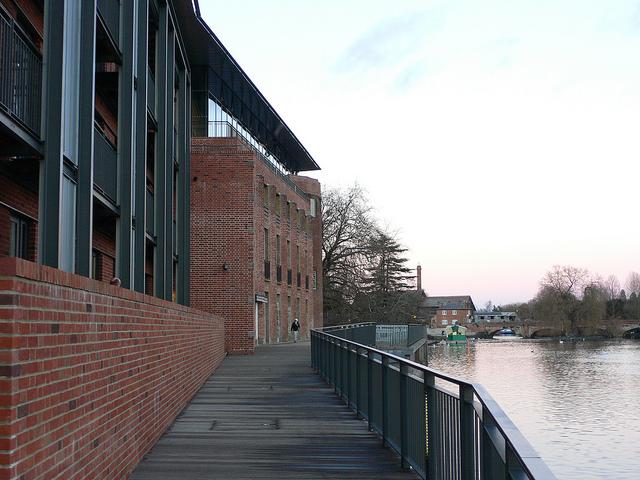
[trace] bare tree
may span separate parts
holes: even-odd
[[[620,283],[615,275],[610,275],[603,283],[603,287],[606,292],[608,300],[614,300],[618,298],[620,294]]]
[[[629,273],[626,282],[626,292],[629,296],[632,293],[636,293],[636,295],[640,295],[640,274],[634,271]]]
[[[329,322],[348,320],[353,301],[361,290],[361,282],[365,275],[369,257],[370,239],[376,232],[376,225],[369,202],[364,192],[357,184],[345,190],[328,188],[323,193],[322,213],[323,223],[323,255],[324,301],[326,317]]]
[[[567,265],[563,266],[555,265],[552,270],[546,273],[540,283],[541,288],[536,299],[535,317],[540,321],[553,324],[561,328],[563,333],[577,333],[580,328],[579,322],[580,316],[578,310],[580,305],[579,297],[583,295],[584,288],[588,285],[590,275],[587,270]]]
[[[589,277],[589,273],[586,269],[565,265],[566,266],[555,265],[552,270],[546,273],[540,283],[541,288],[546,288],[550,289],[562,297],[568,297],[570,296],[577,297],[581,294],[584,287],[588,282]]]

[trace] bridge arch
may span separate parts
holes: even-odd
[[[561,332],[559,329],[551,327],[541,327],[530,332],[530,338],[538,338],[551,337],[560,336]]]

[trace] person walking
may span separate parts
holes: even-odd
[[[300,324],[298,318],[295,318],[293,322],[291,327],[291,331],[293,332],[294,343],[297,343],[300,328]]]

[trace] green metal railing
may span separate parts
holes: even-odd
[[[334,388],[336,392],[359,417],[367,420],[370,430],[380,434],[385,445],[391,447],[400,455],[402,467],[414,469],[421,478],[436,479],[486,480],[501,479],[555,479],[554,475],[488,392],[480,385],[469,382],[375,348],[369,340],[375,341],[375,324],[360,324],[311,331],[312,366]]]

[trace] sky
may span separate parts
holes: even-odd
[[[640,271],[640,217],[639,213],[640,155],[640,0],[398,0],[394,2],[371,0],[238,0],[234,1],[200,0],[201,11],[208,24],[323,169],[309,173],[327,187],[348,187],[356,183],[365,189],[381,223],[397,233],[412,266],[422,264],[423,286],[429,295],[471,295],[477,307],[490,300],[495,304],[526,301],[535,296],[542,276],[556,264],[580,266],[604,277],[615,273],[623,286],[629,271]]]

